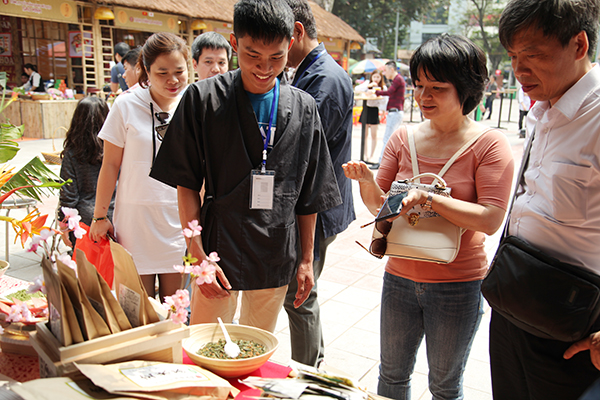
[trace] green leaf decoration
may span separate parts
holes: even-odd
[[[15,126],[10,124],[2,123],[0,126],[0,163],[4,163],[12,159],[16,154],[19,150],[19,144],[13,140],[19,139],[23,135],[24,127],[23,125],[19,126]]]
[[[23,186],[34,185],[34,187],[24,188],[16,193],[21,197],[29,197],[41,202],[41,196],[47,196],[52,195],[53,191],[60,188],[65,184],[72,180],[64,181],[48,168],[38,157],[34,157],[0,188],[0,192],[6,192],[12,189]]]

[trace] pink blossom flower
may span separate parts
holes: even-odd
[[[183,231],[184,236],[188,238],[192,238],[200,235],[202,229],[203,228],[199,225],[197,220],[193,220],[188,223],[189,228],[185,228]]]
[[[201,285],[205,283],[207,284],[211,284],[215,277],[215,270],[216,270],[215,266],[209,263],[205,259],[200,265],[196,267],[192,273],[192,275],[196,280],[196,285]]]
[[[175,323],[184,323],[187,321],[188,311],[184,308],[177,310],[177,312],[171,314],[170,319]]]
[[[191,272],[192,268],[192,266],[188,265],[182,266],[184,265],[173,265],[173,268],[177,271],[182,274],[188,274]]]
[[[189,292],[186,290],[178,289],[174,295],[170,296],[166,296],[162,305],[164,309],[168,310],[170,318],[174,323],[182,323],[187,320],[188,312],[186,308],[190,305]]]
[[[8,322],[29,322],[33,321],[33,317],[31,313],[24,302],[19,304],[11,305],[11,311],[6,320]]]
[[[78,210],[71,208],[66,207],[62,207],[61,209],[64,214],[66,219],[67,219],[68,229],[71,230],[75,229],[79,224],[80,219],[81,221],[81,217],[79,214]]]
[[[77,266],[76,262],[71,259],[68,254],[64,253],[65,254],[60,254],[57,259],[70,268],[76,271],[77,271]]]
[[[220,261],[220,257],[219,257],[217,252],[212,252],[208,255],[207,259],[208,261],[215,262],[215,263]]]
[[[189,306],[190,304],[189,292],[185,289],[181,289],[177,290],[175,295],[173,295],[174,302],[177,307],[181,308],[185,308]]]
[[[47,229],[42,229],[44,230],[41,230],[39,235],[36,235],[32,236],[31,241],[28,248],[25,250],[28,252],[37,252],[38,249],[41,243],[46,242],[46,241],[53,236],[53,232],[51,230]]]
[[[33,284],[28,287],[27,292],[28,293],[34,293],[38,291],[40,291],[45,294],[46,294],[46,290],[45,283],[42,274],[34,279]]]
[[[74,236],[78,239],[80,239],[88,232],[78,224],[77,224],[73,230]]]

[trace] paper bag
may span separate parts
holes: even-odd
[[[159,322],[158,316],[151,305],[131,255],[124,247],[115,242],[111,241],[110,244],[115,268],[114,271],[114,285],[119,303],[125,312],[132,326],[135,327],[146,325],[150,323]]]
[[[124,394],[148,398],[169,399],[198,398],[190,396],[200,396],[215,399],[226,399],[232,388],[228,381],[198,366],[190,365],[143,361],[131,361],[121,363],[105,365],[74,363],[77,368],[96,385],[113,394]]]
[[[91,305],[84,292],[76,275],[75,271],[60,261],[57,261],[58,274],[69,296],[71,301],[85,340],[91,340],[103,336],[109,335],[110,331],[104,320]]]
[[[74,343],[79,343],[83,342],[83,336],[73,309],[73,306],[58,275],[54,270],[51,261],[44,257],[41,263],[47,290],[49,317],[48,316],[50,330],[63,346],[68,346]]]
[[[64,377],[59,378],[52,378],[38,379],[22,383],[15,383],[10,385],[10,389],[26,400],[54,400],[58,399],[65,400],[88,400],[92,399],[105,400],[122,400],[131,399],[131,397],[110,394],[103,389],[98,387],[86,378],[74,380]]]
[[[131,328],[129,321],[123,310],[110,291],[110,289],[105,281],[99,274],[95,267],[88,261],[86,255],[81,249],[76,249],[76,255],[79,281],[84,292],[91,304],[104,320],[112,333],[117,333]]]

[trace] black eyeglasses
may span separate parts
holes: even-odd
[[[375,222],[375,229],[383,235],[382,237],[373,239],[369,248],[369,250],[358,241],[355,242],[374,256],[380,259],[383,258],[387,249],[387,236],[391,230],[393,222],[386,220],[379,221],[374,221],[364,225],[360,227],[363,228]]]
[[[155,127],[156,131],[160,141],[162,141],[167,130],[169,125],[168,120],[170,116],[171,115],[167,112],[155,112],[157,113],[153,113],[160,123],[161,124]]]
[[[170,115],[168,112],[157,112],[156,111],[155,116],[161,124],[166,124],[168,119],[169,119]]]

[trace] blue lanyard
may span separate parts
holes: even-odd
[[[305,73],[323,54],[326,54],[326,49],[323,49],[304,69],[299,75],[297,72],[295,76],[296,84],[299,79],[301,75]],[[292,85],[295,86],[297,85]]]
[[[276,114],[276,107],[279,91],[279,81],[277,78],[275,81],[275,90],[274,90],[269,122],[265,140],[264,141],[263,158],[261,172],[265,172],[266,168],[267,152],[268,145],[270,141],[271,133],[272,126],[274,117]]]

